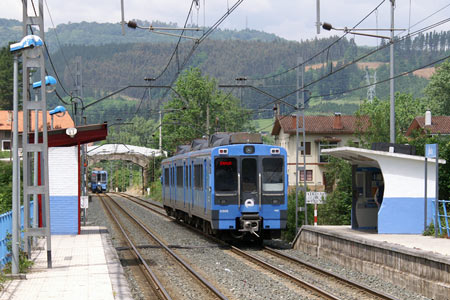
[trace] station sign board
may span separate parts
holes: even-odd
[[[309,204],[323,204],[325,201],[327,196],[325,192],[306,192],[306,203]]]
[[[425,151],[425,157],[430,158],[436,158],[437,148],[437,144],[426,144]]]
[[[80,208],[83,209],[87,209],[88,207],[89,200],[89,196],[81,196],[80,199]]]

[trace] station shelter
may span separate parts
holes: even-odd
[[[429,225],[434,222],[435,208],[434,204],[435,196],[435,183],[436,163],[435,159],[428,159],[427,168],[427,200],[425,204],[425,157],[420,156],[349,147],[340,147],[331,149],[325,149],[321,152],[349,161],[352,166],[352,204],[351,225],[352,229],[367,230],[374,230],[382,234],[420,234],[424,231],[425,225]],[[439,160],[440,164],[446,164],[445,160]]]
[[[102,124],[90,125],[74,127],[76,130],[74,135],[67,134],[66,129],[48,130],[49,164],[49,184],[50,206],[50,224],[51,234],[80,234],[81,228],[81,216],[80,212],[81,194],[81,146],[87,143],[104,140],[107,136],[107,123]],[[42,200],[39,194],[38,204],[39,206],[39,227],[41,227],[43,218],[42,213]],[[28,135],[31,140],[35,139],[33,133]],[[39,142],[41,142],[42,137],[40,132]],[[38,178],[41,179],[41,174],[38,174]]]

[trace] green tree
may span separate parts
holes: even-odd
[[[12,110],[13,106],[13,67],[14,63],[13,59],[13,55],[10,53],[9,46],[7,46],[0,49],[0,110]],[[19,82],[21,80],[19,77]]]
[[[373,142],[389,142],[390,104],[388,100],[381,100],[376,98],[371,102],[365,101],[356,113],[357,117],[369,116],[369,126],[366,132],[359,131],[357,135],[360,140],[363,147],[370,147]],[[435,101],[421,98],[414,98],[409,94],[396,93],[395,98],[395,113],[396,141],[399,143],[406,143],[407,141],[404,135],[415,117],[424,115],[425,111],[429,109],[433,111],[437,110],[438,105]]]
[[[163,119],[163,141],[164,149],[171,151],[175,151],[177,146],[190,143],[193,139],[202,137],[215,132],[227,132],[250,131],[254,130],[249,121],[250,117],[249,112],[239,106],[239,100],[230,94],[226,94],[217,89],[216,80],[207,76],[202,76],[201,71],[197,68],[193,68],[182,73],[176,82],[175,89],[182,98],[177,95],[168,102],[164,109],[166,112]],[[206,127],[207,121],[208,107],[209,109],[209,128]]]
[[[346,225],[350,224],[351,220],[352,192],[352,173],[350,164],[346,161],[338,158],[330,157],[329,163],[326,167],[325,177],[326,175],[327,184],[336,187],[332,192],[328,194],[325,204],[319,206],[318,215],[318,221],[320,224],[335,225]]]
[[[426,87],[425,92],[426,96],[432,101],[436,103],[440,103],[439,110],[435,111],[431,111],[436,115],[450,115],[450,59],[448,59],[438,67],[435,74],[431,78],[429,85]]]
[[[156,122],[150,119],[145,118],[140,116],[136,116],[123,124],[118,123],[117,125],[112,126],[108,133],[107,142],[110,143],[120,143],[138,146],[150,147],[155,146],[151,144],[153,143],[152,135],[157,126]]]

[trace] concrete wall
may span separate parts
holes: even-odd
[[[303,226],[294,243],[294,248],[314,256],[327,259],[333,262],[364,273],[377,276],[398,286],[406,288],[430,298],[437,299],[449,299],[450,291],[450,259],[443,255],[411,249],[405,247],[384,245],[382,249],[376,242],[342,235],[335,232],[331,233],[317,227],[309,226]]]
[[[50,203],[50,212],[51,234],[78,234],[78,165],[77,146],[72,147],[53,147],[49,148],[49,181]]]

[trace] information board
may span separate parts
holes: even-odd
[[[89,196],[81,196],[80,199],[81,197],[80,202],[80,208],[85,209],[87,209],[88,208]]]
[[[327,196],[325,192],[306,192],[306,203],[309,204],[323,204],[326,199],[326,195]]]

